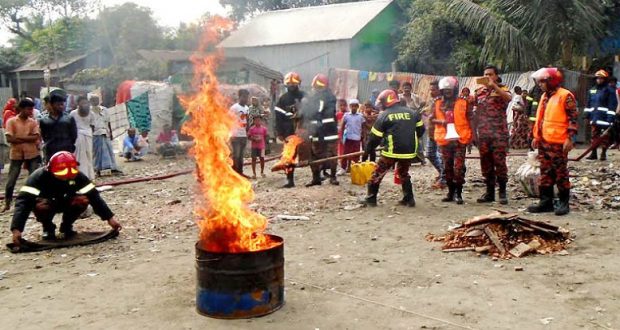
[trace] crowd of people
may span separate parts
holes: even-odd
[[[363,204],[375,206],[380,183],[387,171],[394,168],[403,190],[403,205],[416,206],[409,171],[412,162],[429,162],[435,168],[437,175],[432,185],[433,189],[448,189],[444,202],[464,203],[462,193],[466,173],[465,158],[474,145],[479,150],[481,173],[486,187],[477,203],[490,203],[498,200],[500,204],[508,204],[507,184],[509,179],[506,158],[510,148],[537,150],[541,164],[540,189],[540,202],[527,209],[531,212],[555,212],[558,216],[569,212],[570,185],[567,167],[568,153],[573,147],[579,127],[577,101],[571,92],[561,87],[563,77],[560,69],[542,68],[534,74],[535,87],[529,92],[517,86],[511,91],[503,84],[497,67],[487,65],[473,92],[467,87],[460,89],[456,77],[445,77],[430,84],[429,98],[424,100],[414,93],[411,82],[389,81],[389,88],[383,91],[374,90],[368,101],[337,99],[329,88],[327,76],[317,74],[311,83],[312,91],[308,93],[300,89],[302,79],[298,73],[290,72],[284,78],[286,91],[275,104],[275,133],[279,141],[286,143],[294,136],[303,140],[296,150],[297,162],[304,162],[340,156],[339,160],[328,161],[312,167],[312,179],[306,186],[321,185],[324,179],[335,185],[339,184],[337,177],[350,172],[353,163],[377,159],[376,150],[380,154]],[[588,159],[604,161],[611,143],[618,140],[618,119],[620,91],[616,86],[617,80],[601,69],[595,74],[596,82],[589,92],[585,109],[587,125],[592,128],[592,143],[601,147],[601,157],[597,158],[596,147]],[[243,154],[248,137],[252,142],[252,177],[256,178],[255,164],[257,158],[261,160],[261,175],[264,175],[264,146],[266,133],[261,119],[270,114],[268,110],[250,111],[248,106],[249,92],[240,90],[239,102],[230,107],[242,124],[233,135],[232,145],[235,170],[243,175]],[[287,181],[282,188],[295,188],[295,165],[285,169]],[[553,185],[558,187],[558,203],[553,204]]]

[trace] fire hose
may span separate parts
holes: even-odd
[[[120,180],[116,181],[106,182],[95,184],[99,187],[104,186],[117,186],[129,184],[142,182],[162,180],[167,179],[174,177],[193,173],[195,169],[188,169],[166,174],[128,179]],[[282,155],[278,155],[265,159],[265,163],[271,161],[278,159]],[[4,200],[5,198],[4,194],[0,194],[0,200]],[[251,165],[251,162],[245,162],[244,165]]]

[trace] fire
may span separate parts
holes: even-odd
[[[297,151],[297,146],[303,143],[303,139],[295,135],[290,135],[286,140],[280,160],[272,167],[272,171],[276,171],[285,169],[288,165],[294,165]]]
[[[231,21],[220,17],[214,17],[206,25],[202,41],[198,51],[191,59],[194,65],[194,79],[193,83],[196,93],[182,98],[182,103],[190,118],[182,130],[193,137],[195,142],[191,152],[196,161],[196,173],[204,200],[197,203],[194,211],[200,231],[200,239],[205,250],[213,252],[239,252],[263,250],[275,245],[263,234],[267,224],[267,218],[251,210],[248,205],[255,198],[250,182],[233,170],[230,155],[229,140],[231,131],[239,125],[236,118],[229,110],[229,100],[219,92],[219,84],[216,77],[216,69],[223,56],[222,52],[213,47],[224,31],[230,30],[233,26]]]

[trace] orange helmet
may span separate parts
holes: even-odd
[[[377,106],[381,104],[384,108],[388,108],[393,106],[399,103],[400,102],[399,98],[397,94],[394,90],[390,89],[386,89],[379,94],[377,98]]]
[[[47,170],[53,174],[57,178],[63,180],[70,180],[75,178],[79,172],[78,167],[78,163],[75,157],[72,153],[65,151],[61,151],[56,153],[52,156],[48,165],[47,166]]]
[[[301,82],[302,81],[300,76],[298,73],[294,72],[290,72],[286,74],[284,78],[284,84],[287,85],[299,85]]]
[[[607,78],[609,77],[609,73],[605,70],[601,69],[602,70],[598,70],[595,74],[595,77],[599,78],[599,77],[603,78]]]
[[[320,89],[327,88],[329,83],[328,78],[326,75],[322,74],[318,74],[313,78],[312,83],[312,87],[316,89]]]
[[[546,81],[550,88],[557,88],[561,84],[563,80],[563,76],[560,70],[556,68],[542,68],[535,72],[531,77],[537,82],[542,81]]]

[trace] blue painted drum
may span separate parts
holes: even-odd
[[[284,261],[283,238],[269,234],[271,240],[278,243],[270,248],[259,251],[233,253],[211,252],[202,248],[200,241],[196,245],[196,257],[197,279],[196,306],[198,313],[210,317],[228,319],[248,318],[262,316],[274,312],[284,304]]]

